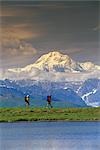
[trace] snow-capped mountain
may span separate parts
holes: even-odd
[[[24,105],[24,97],[26,94],[30,95],[31,99],[31,103],[34,105],[38,106],[42,106],[46,105],[46,101],[47,95],[52,95],[53,106],[54,105],[60,107],[85,107],[87,106],[85,102],[82,99],[75,91],[80,85],[82,83],[78,83],[78,85],[76,85],[73,83],[67,83],[69,82],[64,83],[50,82],[46,81],[42,82],[38,82],[29,80],[22,80],[14,81],[6,79],[6,80],[3,81],[2,79],[0,82],[0,106],[7,106],[5,105],[14,106],[12,105],[17,106],[17,104],[20,106]]]
[[[56,101],[60,101],[58,100],[62,101],[66,101],[68,103],[83,107],[84,107],[88,106],[86,104],[82,99],[76,92],[69,88],[65,89],[58,89],[54,90],[52,94],[52,98],[56,100]]]
[[[32,101],[33,105],[39,106],[41,104],[42,107],[46,103],[46,99],[47,95],[52,95],[52,98],[54,105],[66,107],[80,107],[89,106],[96,107],[100,106],[100,80],[98,79],[89,79],[84,82],[53,82],[43,81],[25,80],[19,80],[13,81],[15,80],[11,80],[5,79],[7,80],[0,80],[0,105],[5,102],[3,105],[6,105],[6,103],[9,103],[12,105],[16,103],[16,107],[18,102],[20,106],[20,101],[23,102],[23,106],[24,104],[24,96],[27,94],[29,94],[31,98],[31,103]],[[12,104],[11,102],[12,100]]]
[[[0,79],[5,79],[5,78],[17,80],[25,79],[40,80],[45,80],[62,81],[66,81],[71,80],[69,81],[78,80],[85,80],[88,78],[96,77],[96,78],[100,77],[100,66],[98,66],[94,64],[91,62],[85,62],[83,63],[77,62],[73,60],[67,55],[61,54],[61,53],[57,51],[52,51],[54,52],[49,52],[49,53],[42,56],[34,63],[27,66],[23,68],[17,68],[5,70],[3,70],[0,77],[2,78]]]
[[[78,95],[84,100],[87,105],[95,107],[100,106],[100,80],[98,79],[89,79],[87,80],[81,85],[77,91]]]
[[[9,69],[9,71],[20,72],[25,71],[29,72],[27,71],[32,71],[32,69],[36,68],[40,70],[42,70],[48,72],[53,72],[51,71],[58,72],[75,72],[80,71],[78,72],[83,71],[89,71],[93,69],[95,69],[100,70],[100,66],[95,65],[91,62],[87,62],[83,63],[76,62],[73,60],[67,55],[61,54],[60,52],[54,51],[53,52],[49,52],[49,53],[42,56],[33,64],[27,66],[23,68]]]
[[[61,72],[75,72],[88,71],[93,69],[97,69],[100,70],[100,66],[95,65],[91,62],[87,62],[83,63],[76,62],[73,60],[67,55],[62,54],[56,51],[52,51],[54,52],[51,52],[42,56],[35,62],[33,66],[40,69],[40,70],[44,70],[50,72],[50,71]],[[28,67],[30,67],[29,65]]]
[[[34,67],[39,68],[41,70],[47,71],[48,72],[52,71],[57,72],[66,72],[77,71],[77,70],[81,71],[83,69],[78,65],[80,64],[78,64],[74,61],[67,55],[64,55],[58,52],[54,51],[55,52],[51,52],[42,56],[34,63]]]

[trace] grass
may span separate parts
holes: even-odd
[[[54,108],[50,109],[46,108],[0,108],[0,122],[8,122],[25,121],[56,121],[60,120],[65,121],[100,121],[100,107],[96,108]]]

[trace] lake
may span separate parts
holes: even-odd
[[[63,122],[29,122],[9,123],[0,123],[0,144],[1,150],[100,150],[100,122],[65,122],[61,121]]]

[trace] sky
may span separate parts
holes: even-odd
[[[85,61],[91,61],[96,64],[100,65],[100,48],[99,43],[100,37],[99,39],[100,25],[100,8],[99,1],[60,1],[39,1],[31,0],[27,1],[23,0],[17,1],[3,0],[1,1],[0,16],[0,58],[1,56],[0,63],[0,68],[4,68],[23,67],[29,64],[33,63],[42,55],[51,51],[55,50],[63,53],[68,55],[76,61],[84,62]]]

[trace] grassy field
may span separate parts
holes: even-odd
[[[50,109],[46,108],[0,108],[0,122],[8,122],[25,121],[55,121],[59,120],[66,121],[100,121],[100,107],[98,108],[54,108]]]

